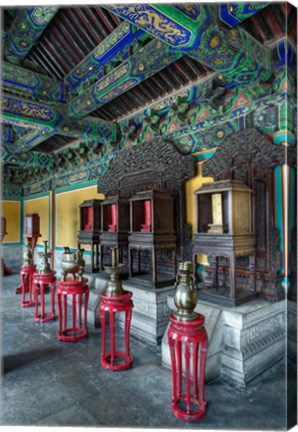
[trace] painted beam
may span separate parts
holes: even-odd
[[[258,81],[267,81],[271,75],[271,54],[270,50],[262,45],[240,28],[226,29],[219,22],[214,24],[206,30],[197,49],[189,51],[188,55],[213,70],[218,73],[218,79],[222,81],[222,85],[227,89],[240,85],[250,85]]]
[[[210,21],[210,15],[206,6],[202,4],[190,3],[186,4],[181,4],[176,7],[172,5],[146,4],[120,4],[104,5],[102,6],[141,29],[171,46],[180,50],[187,50],[195,48],[199,45],[200,39]]]
[[[66,83],[69,84],[72,90],[80,85],[87,80],[94,79],[102,67],[108,62],[117,56],[120,52],[134,41],[144,35],[143,31],[138,29],[133,25],[126,21],[123,22],[110,34],[89,54],[72,70],[68,74],[65,78]]]
[[[171,49],[167,44],[155,39],[139,50],[137,55],[133,55],[114,70],[88,88],[85,92],[70,100],[68,110],[69,116],[79,118],[84,116],[117,97],[156,73],[180,58],[183,54],[178,51]]]
[[[6,59],[14,63],[16,63],[25,58],[33,46],[47,26],[53,18],[58,10],[58,7],[54,6],[37,6],[21,9],[19,9],[15,18],[8,32],[6,43],[4,49],[4,55]]]
[[[19,66],[11,64],[7,62],[3,62],[1,80],[3,84],[2,89],[8,92],[15,93],[23,97],[27,97],[44,101],[59,102],[65,102],[66,98],[66,87],[65,83],[42,75]]]
[[[42,104],[26,100],[15,96],[11,96],[4,93],[1,96],[1,118],[2,122],[17,125],[24,127],[30,127],[48,132],[52,132],[67,136],[78,138],[95,139],[104,144],[110,144],[118,141],[120,133],[120,129],[118,124],[91,117],[86,117],[79,120],[68,117],[66,110],[60,107]]]
[[[26,134],[22,136],[14,142],[13,146],[14,148],[14,152],[16,153],[20,153],[27,152],[35,147],[42,142],[46,140],[55,134],[54,132],[48,132],[36,130],[31,130]]]
[[[234,27],[239,24],[265,7],[270,3],[264,2],[232,2],[230,3],[225,3],[219,4],[219,16],[222,22],[223,22],[230,27]]]
[[[9,143],[13,142],[13,129],[10,127],[6,125],[3,125],[1,129],[1,135],[2,143]]]
[[[16,154],[12,146],[4,145],[2,149],[0,161],[5,164],[13,164],[17,168],[28,169],[32,171],[33,168],[51,168],[53,165],[53,155],[51,154],[44,153],[33,151],[29,151],[25,153],[20,154]]]
[[[175,5],[161,4],[148,5],[128,4],[104,5],[111,11],[146,31],[170,46],[191,57],[215,71],[218,72],[224,86],[246,85],[257,80],[266,81],[271,75],[270,51],[259,43],[240,28],[230,29],[219,20],[218,5],[208,5],[191,3]],[[248,2],[245,9],[243,4],[238,10],[239,19],[249,15],[250,8]]]

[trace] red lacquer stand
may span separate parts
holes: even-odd
[[[133,293],[129,291],[124,291],[123,294],[112,296],[108,296],[103,292],[101,295],[101,301],[99,311],[102,333],[102,342],[101,365],[106,368],[113,371],[118,370],[122,370],[130,368],[134,358],[130,355],[129,336],[132,313],[133,303],[131,299]],[[124,335],[125,351],[115,351],[115,312],[125,312]],[[106,353],[106,335],[105,316],[105,312],[109,312],[110,334],[110,352]]]
[[[62,281],[63,280],[58,281],[57,298],[59,323],[58,338],[59,341],[72,342],[76,342],[87,337],[88,337],[87,319],[87,315],[89,295],[89,288],[87,284],[88,280],[84,277],[81,281],[77,279]],[[67,327],[67,297],[72,296],[72,327]],[[82,321],[82,312],[83,296],[84,298],[84,311],[83,324]],[[78,319],[78,326],[77,323],[77,317]]]
[[[46,322],[55,319],[55,286],[56,276],[55,278],[56,271],[52,271],[54,272],[41,274],[42,273],[34,273],[33,278],[33,288],[35,303],[35,321]],[[49,287],[50,291],[50,301],[51,307],[50,305],[51,311],[49,312],[45,312],[45,289]],[[40,295],[40,302],[41,310],[39,313],[39,293]]]
[[[21,279],[21,287],[22,298],[21,305],[22,307],[26,307],[33,306],[35,303],[33,298],[33,294],[32,290],[33,286],[33,276],[36,271],[36,269],[35,265],[31,265],[33,266],[25,266],[21,267],[20,277]],[[26,294],[28,294],[29,299],[26,299]]]
[[[204,316],[200,315],[196,319],[187,321],[178,320],[173,313],[169,317],[171,323],[168,332],[168,337],[171,357],[172,369],[172,397],[171,404],[172,412],[176,417],[189,422],[199,420],[205,415],[206,409],[206,403],[204,400],[204,378],[206,357],[208,342],[206,330],[203,325],[205,320]],[[182,391],[182,354],[184,351],[185,371],[185,387]],[[199,383],[198,380],[198,358],[199,360]],[[200,360],[198,356],[199,349],[200,345]],[[193,391],[191,391],[191,383],[193,386]],[[191,382],[191,370],[192,371],[192,384]],[[191,365],[191,354],[192,356],[192,368]]]

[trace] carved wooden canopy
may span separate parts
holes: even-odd
[[[98,191],[106,196],[116,195],[131,196],[138,191],[143,190],[158,190],[172,192],[181,188],[181,184],[185,179],[195,175],[195,163],[194,159],[191,155],[187,156],[181,155],[173,144],[162,139],[158,138],[151,142],[142,144],[120,152],[117,155],[110,163],[109,169],[105,175],[98,180]]]
[[[271,143],[268,139],[254,128],[250,128],[240,132],[228,136],[217,150],[215,155],[203,165],[203,176],[212,176],[215,180],[219,180],[229,178],[233,178],[245,182],[249,166],[254,166],[262,170],[268,170],[275,166],[287,163],[291,166],[295,167],[295,149],[289,148]]]

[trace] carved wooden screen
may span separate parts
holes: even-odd
[[[192,156],[185,156],[181,155],[173,144],[160,138],[151,142],[142,144],[119,152],[117,156],[111,161],[108,172],[98,181],[98,191],[106,196],[118,195],[128,197],[132,197],[137,192],[144,190],[155,190],[167,193],[174,197],[175,219],[175,228],[177,235],[178,250],[177,251],[178,258],[186,260],[190,246],[189,228],[185,221],[185,199],[184,182],[186,179],[195,175],[195,162]]]
[[[216,181],[231,178],[241,181],[253,189],[253,211],[254,229],[256,236],[256,286],[259,296],[272,299],[278,299],[283,297],[284,293],[281,287],[281,280],[279,274],[281,254],[279,248],[279,234],[277,229],[272,226],[272,214],[274,207],[272,200],[272,171],[275,166],[284,164],[286,156],[285,147],[275,145],[258,132],[255,127],[229,136],[217,150],[215,156],[203,165],[203,175],[213,177]],[[287,157],[288,163],[295,165],[294,160],[295,156],[290,148]],[[249,271],[239,258],[239,267]],[[245,279],[245,270],[241,275]]]

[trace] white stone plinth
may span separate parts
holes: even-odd
[[[198,301],[195,311],[205,316],[205,326],[208,336],[208,346],[205,378],[209,381],[219,376],[226,380],[240,387],[245,387],[249,382],[285,356],[285,301],[270,303],[260,300],[254,300],[245,304],[230,308],[224,306],[214,305],[205,301]],[[162,364],[171,368],[167,335],[166,331],[162,341]],[[168,306],[175,310],[173,298],[168,298]]]
[[[122,283],[123,289],[130,291],[133,293],[132,299],[134,304],[131,326],[131,334],[142,339],[146,340],[151,343],[158,344],[161,340],[168,323],[170,309],[168,308],[167,301],[168,296],[174,292],[174,286],[153,289],[151,288],[138,287],[128,282],[130,281],[123,281]],[[119,320],[120,324],[123,324],[123,317],[119,315]]]
[[[167,299],[174,291],[174,286],[153,289],[149,288],[139,287],[123,279],[122,284],[123,289],[133,292],[132,298],[134,305],[132,317],[130,334],[154,344],[159,344],[169,321],[168,317],[170,310],[167,304]],[[87,318],[88,324],[94,327],[100,325],[98,312],[100,301],[100,293],[104,290],[108,279],[104,276],[92,274],[94,275],[85,275],[89,280],[90,293]],[[120,313],[116,315],[116,321],[123,327],[124,316]]]
[[[295,362],[297,361],[297,303],[294,301],[288,300],[287,303],[287,356]]]

